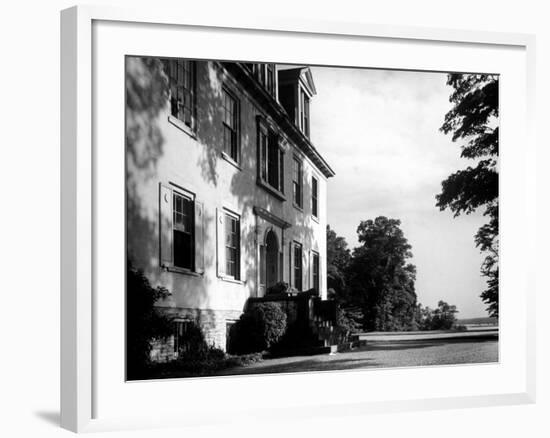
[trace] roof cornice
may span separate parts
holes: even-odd
[[[264,108],[278,125],[292,141],[312,162],[323,174],[327,178],[335,176],[335,172],[317,150],[309,138],[303,134],[290,118],[284,109],[268,91],[255,79],[253,75],[242,63],[228,62],[222,62],[223,66],[235,76],[235,79],[242,81],[245,85],[249,86],[248,90],[252,92],[258,99]]]

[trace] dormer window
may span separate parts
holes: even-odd
[[[275,69],[275,64],[266,64],[266,87],[268,91],[271,95],[275,95],[276,84]]]
[[[310,130],[309,101],[309,97],[303,89],[300,89],[300,129],[308,138],[310,134]]]
[[[246,63],[245,66],[248,70],[252,72],[257,81],[273,96],[276,97],[276,71],[275,64],[267,63]]]
[[[287,69],[281,68],[278,72],[278,82],[279,86],[278,95],[279,101],[290,118],[304,135],[309,138],[310,136],[311,119],[310,114],[310,100],[312,96],[316,94],[315,86],[312,79],[310,69],[305,67]]]

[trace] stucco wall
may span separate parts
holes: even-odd
[[[163,285],[171,292],[171,296],[159,305],[177,308],[185,308],[241,311],[248,297],[256,295],[258,278],[256,232],[261,240],[269,224],[254,215],[253,206],[263,207],[293,225],[284,232],[283,255],[283,279],[288,282],[290,278],[290,242],[295,239],[304,245],[303,281],[304,289],[311,287],[310,259],[309,252],[312,248],[320,254],[320,288],[322,296],[326,297],[326,179],[292,144],[285,156],[285,193],[288,200],[283,203],[257,184],[257,115],[265,115],[251,96],[241,90],[239,85],[215,62],[197,62],[197,122],[196,135],[192,136],[170,121],[170,108],[166,97],[167,83],[160,63],[138,58],[127,58],[127,234],[128,256],[134,265],[144,270],[153,285]],[[162,270],[159,261],[159,183],[175,184],[195,194],[197,200],[204,203],[204,225],[205,271],[200,277]],[[242,283],[229,282],[218,278],[216,266],[216,211],[222,208],[227,208],[241,215],[241,261]],[[240,169],[221,157],[223,143],[221,97],[222,85],[228,87],[240,100],[240,125],[241,157]],[[304,158],[304,209],[300,212],[292,204],[292,161],[294,152]],[[319,182],[319,222],[311,217],[311,176],[314,172]]]

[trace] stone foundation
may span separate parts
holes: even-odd
[[[243,311],[229,310],[195,309],[181,308],[172,308],[158,307],[159,310],[176,320],[191,321],[195,323],[201,328],[207,343],[226,352],[226,336],[227,324],[238,320]],[[157,362],[164,362],[177,358],[174,349],[174,336],[170,336],[167,340],[153,342],[150,356],[152,361]]]

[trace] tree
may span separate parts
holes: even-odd
[[[451,305],[441,300],[438,303],[438,307],[432,312],[431,319],[431,330],[449,330],[454,326],[456,322],[456,318],[455,314],[458,313],[455,305]]]
[[[456,317],[455,315],[458,311],[455,305],[450,305],[444,301],[440,300],[436,309],[432,309],[429,307],[424,307],[419,303],[416,310],[416,319],[417,325],[420,330],[449,330],[456,326]]]
[[[345,298],[345,293],[347,284],[346,279],[346,272],[350,263],[351,255],[345,238],[337,235],[335,231],[330,228],[330,225],[327,225],[326,234],[327,232],[327,284],[328,288],[334,290],[335,296],[341,299]]]
[[[461,214],[469,214],[481,208],[485,208],[483,213],[488,219],[488,223],[482,226],[475,235],[475,244],[486,255],[481,267],[481,274],[487,278],[487,289],[480,294],[482,299],[488,306],[489,316],[498,317],[498,280],[499,276],[498,263],[499,234],[498,225],[498,162],[499,134],[498,119],[499,113],[498,76],[483,74],[448,74],[447,85],[452,87],[453,91],[449,99],[454,105],[446,115],[441,130],[446,134],[452,133],[452,141],[462,141],[461,157],[477,161],[475,165],[451,174],[442,184],[441,193],[436,196],[436,204],[441,210],[450,209],[455,217]]]
[[[366,330],[409,330],[414,328],[416,305],[415,281],[416,275],[416,267],[406,261],[412,257],[411,247],[400,228],[401,221],[380,216],[373,220],[362,221],[357,230],[360,246],[354,249],[348,271],[349,278],[350,300],[362,309],[364,317],[363,325]]]

